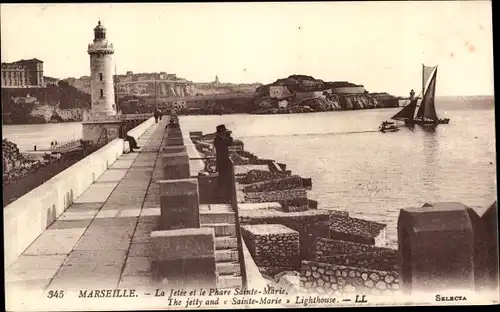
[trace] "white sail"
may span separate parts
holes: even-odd
[[[431,76],[434,71],[437,67],[438,66],[432,66],[434,67],[428,66],[426,66],[422,64],[423,69],[422,70],[422,95],[425,94],[425,90]]]

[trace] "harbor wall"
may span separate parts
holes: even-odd
[[[9,267],[22,252],[41,234],[81,195],[124,153],[124,139],[115,139],[114,140],[55,176],[38,187],[27,193],[4,208],[4,268]],[[152,124],[151,119],[148,120],[128,132],[139,138]]]
[[[136,139],[139,137],[148,129],[155,123],[154,117],[151,117],[145,121],[134,128],[128,131],[127,134],[132,137]]]

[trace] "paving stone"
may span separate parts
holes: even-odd
[[[83,236],[74,249],[77,250],[107,250],[105,251],[114,250],[128,250],[130,246],[131,241],[131,237],[121,236],[104,237],[88,236]]]
[[[65,229],[80,228],[84,228],[88,227],[91,223],[93,219],[82,219],[80,220],[57,220],[53,223],[50,225],[48,229]]]
[[[149,244],[145,243],[132,243],[130,248],[128,256],[131,257],[149,257],[150,253],[150,248]]]
[[[64,262],[64,265],[72,265],[87,264],[104,265],[106,266],[111,265],[123,265],[126,259],[126,250],[74,250],[66,259]]]
[[[103,205],[103,203],[99,202],[93,202],[95,203],[90,202],[86,203],[74,203],[64,211],[69,212],[75,212],[85,210],[100,210]]]
[[[86,230],[85,228],[72,228],[70,229],[47,229],[31,244],[23,254],[24,255],[68,255]]]
[[[75,203],[88,203],[105,202],[113,191],[118,183],[119,182],[107,182],[105,183],[95,183],[90,186],[84,193],[75,200]]]
[[[148,293],[152,294],[154,293],[150,290],[152,289],[159,286],[157,282],[153,281],[151,277],[150,276],[132,275],[125,275],[127,276],[122,276],[120,282],[118,286],[120,288],[130,288],[139,289],[144,288],[147,292]]]
[[[123,271],[122,276],[138,275],[141,276],[151,276],[150,262],[149,257],[145,256],[138,257],[130,256],[129,256],[126,261],[125,267]]]
[[[122,160],[117,160],[109,167],[112,169],[126,169],[130,168],[132,164],[135,160],[133,159],[124,159]]]
[[[37,280],[51,279],[63,264],[67,256],[65,255],[43,255],[37,256],[22,255],[5,271],[6,275],[5,278],[7,282],[12,282]]]
[[[126,169],[108,169],[95,181],[99,183],[102,182],[117,182],[122,180],[125,175],[126,175],[127,171]]]
[[[93,219],[94,217],[98,212],[98,210],[85,210],[75,211],[71,210],[73,211],[65,211],[57,220],[63,221],[78,220]]]
[[[78,264],[74,265],[63,265],[57,274],[49,285],[49,288],[54,289],[62,289],[69,290],[91,288],[96,288],[100,289],[110,287],[114,288],[117,287],[122,269],[122,265],[107,265]]]

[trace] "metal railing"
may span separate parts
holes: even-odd
[[[248,286],[247,275],[246,270],[244,253],[243,248],[243,240],[241,232],[241,228],[239,216],[239,209],[237,201],[236,179],[235,178],[234,162],[230,158],[231,168],[231,173],[232,177],[231,182],[231,205],[235,215],[236,239],[237,237],[238,254],[241,274],[242,280],[242,286],[245,290]]]

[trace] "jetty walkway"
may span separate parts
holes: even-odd
[[[157,124],[154,124],[136,141],[141,148],[136,152],[122,155],[50,226],[6,269],[6,299],[14,304],[29,300],[36,300],[35,296],[47,290],[61,290],[101,288],[150,287],[152,282],[148,254],[148,242],[152,229],[157,226],[160,213],[160,201],[159,186],[151,182],[161,177],[155,176],[154,168],[157,162],[159,150],[164,136],[166,122],[166,117]],[[199,166],[195,160],[191,167],[194,172]],[[193,146],[187,149],[189,153],[197,153]],[[28,290],[31,296],[25,296]]]

